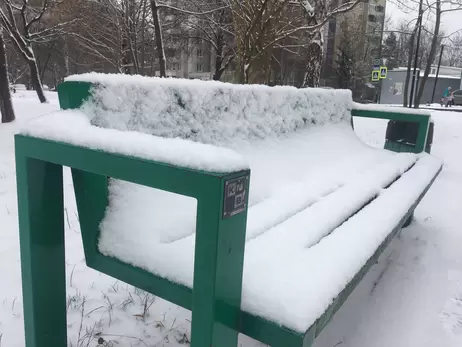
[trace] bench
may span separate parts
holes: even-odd
[[[424,152],[430,119],[428,114],[408,114],[402,111],[377,110],[353,104],[349,91],[302,89],[287,87],[241,86],[220,83],[114,75],[87,74],[70,77],[58,89],[62,111],[32,120],[15,138],[20,236],[26,342],[27,347],[66,346],[66,302],[62,166],[71,167],[86,261],[88,266],[192,311],[191,343],[193,347],[236,347],[239,332],[269,345],[279,347],[310,346],[415,209],[441,170],[441,162]],[[419,126],[418,140],[410,153],[398,153],[366,146],[355,134],[351,126],[352,112],[354,116],[413,121]]]

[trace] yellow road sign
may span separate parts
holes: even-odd
[[[381,66],[380,69],[380,79],[385,79],[387,76],[387,71],[388,71],[387,67],[383,66]]]
[[[380,71],[378,70],[373,70],[372,73],[372,81],[375,82],[379,81],[380,77]]]

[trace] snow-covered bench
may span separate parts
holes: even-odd
[[[301,90],[287,87],[237,86],[219,83],[91,74],[71,77],[58,88],[62,112],[41,117],[28,124],[16,138],[17,172],[26,334],[27,346],[64,346],[66,342],[62,166],[71,166],[87,265],[192,310],[192,346],[237,346],[237,331],[273,346],[309,346],[335,313],[419,203],[441,169],[441,162],[427,154],[397,153],[366,146],[355,134],[351,126],[351,112],[354,107],[349,91],[307,89]],[[406,118],[403,114],[357,108],[358,116]],[[427,132],[429,115],[410,115]]]

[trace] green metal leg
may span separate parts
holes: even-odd
[[[67,346],[66,327],[66,297],[63,198],[63,179],[61,166],[24,157],[17,148],[16,155],[18,195],[19,228],[21,255],[23,297],[25,330],[26,347],[42,347]]]
[[[198,202],[198,212],[196,236],[192,312],[191,347],[238,347],[238,334],[240,319],[240,306],[241,300],[246,221],[247,211],[241,213],[227,219],[222,218],[222,206],[215,202],[223,200],[225,181],[220,179],[217,185],[209,185],[210,196],[206,199]],[[248,193],[248,180],[246,187]]]

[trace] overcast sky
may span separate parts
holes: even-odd
[[[416,3],[415,5],[410,1],[406,1],[406,3],[411,4],[409,8],[405,8],[406,12],[410,12],[411,13],[406,13],[396,5],[397,1],[395,0],[387,0],[386,11],[387,16],[391,16],[393,22],[390,26],[390,30],[396,29],[398,23],[400,19],[410,20],[417,17],[417,12],[418,6]],[[441,27],[444,31],[446,35],[456,31],[462,29],[462,11],[456,11],[454,12],[447,12],[442,15]],[[428,26],[431,27],[431,23],[428,23]],[[413,7],[416,10],[411,11]],[[432,21],[433,19],[426,19]]]

